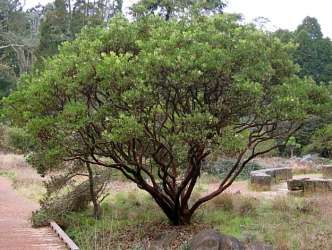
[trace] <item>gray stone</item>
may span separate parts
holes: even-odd
[[[190,243],[190,249],[193,250],[245,250],[245,245],[235,238],[230,236],[223,235],[215,231],[216,230],[208,229],[210,230],[205,230],[198,233],[198,234],[194,235]]]
[[[332,165],[324,165],[326,166],[322,166],[322,173],[324,178],[328,179],[332,179]]]
[[[303,184],[304,188],[305,189],[303,189],[305,193],[322,192],[328,192],[332,191],[332,180],[320,179],[307,179],[309,180],[305,180]]]
[[[290,168],[272,168],[268,169],[263,169],[255,171],[250,172],[250,181],[253,188],[259,190],[270,190],[271,186],[273,183],[277,183],[281,181],[292,179],[293,175],[292,174],[292,169]]]
[[[266,191],[271,189],[272,182],[272,178],[271,176],[264,173],[254,173],[256,174],[251,174],[250,181],[251,186],[253,189],[260,190],[264,190]]]
[[[250,244],[249,244],[245,246],[245,250],[273,250],[273,247],[269,245],[267,245],[260,243],[252,243]]]
[[[174,240],[176,239],[177,235],[178,234],[174,231],[170,232],[162,233],[158,235],[150,242],[150,246],[146,249],[151,250],[166,250],[171,249],[171,245]]]

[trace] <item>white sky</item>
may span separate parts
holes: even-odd
[[[267,17],[272,23],[268,26],[272,29],[280,28],[294,30],[302,21],[307,16],[316,17],[321,25],[324,35],[328,36],[332,39],[332,0],[314,0],[316,1],[308,0],[228,0],[228,7],[226,8],[226,12],[240,13],[245,17],[246,21],[251,21],[257,17]],[[44,4],[53,1],[51,0],[25,0],[26,6],[28,8],[40,3]],[[124,7],[130,6],[132,3],[138,0],[124,0]]]

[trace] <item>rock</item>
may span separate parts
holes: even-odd
[[[302,190],[300,190],[290,191],[292,190],[288,191],[288,194],[292,196],[301,197],[305,196],[304,195],[304,191]]]
[[[322,192],[327,192],[332,191],[332,180],[320,179],[308,179],[303,182],[304,186],[303,184],[304,189],[303,189],[305,193]]]
[[[246,245],[245,250],[273,250],[273,247],[269,245],[267,245],[260,243],[254,243]]]
[[[266,174],[262,172],[258,173],[251,174],[250,183],[253,189],[257,190],[266,191],[270,190],[271,188],[272,182],[272,178],[271,176]]]
[[[171,245],[174,240],[176,239],[177,235],[178,234],[174,231],[170,232],[162,233],[157,236],[150,242],[150,246],[146,249],[151,250],[166,250],[171,249]]]
[[[304,181],[310,179],[308,178],[304,178],[302,179],[296,179],[288,180],[287,183],[288,190],[292,191],[296,191],[300,190],[303,191],[304,189]]]
[[[270,190],[272,184],[275,183],[285,180],[293,179],[292,178],[292,169],[290,168],[272,168],[268,169],[263,169],[255,171],[250,172],[250,178],[251,184],[254,189],[261,190]]]
[[[215,231],[215,230],[210,229],[208,230],[204,230],[193,236],[193,237],[190,243],[190,249],[193,250],[245,250],[245,245],[235,238],[230,236],[223,235]]]
[[[328,179],[332,179],[332,165],[324,165],[326,166],[322,166],[322,173],[324,178]]]
[[[267,245],[260,243],[252,243],[250,244],[249,244],[245,246],[245,250],[273,250],[273,247],[269,245]]]
[[[306,154],[308,155],[304,155],[301,160],[304,161],[314,161],[318,159],[319,157],[319,155],[317,154]]]
[[[219,233],[211,229],[207,229],[209,230],[204,230],[193,236],[193,237],[190,243],[190,249],[193,250],[273,250],[272,246],[265,245],[260,243],[248,243],[246,244],[231,236],[224,235]]]

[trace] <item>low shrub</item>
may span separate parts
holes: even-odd
[[[255,198],[247,196],[246,196],[237,195],[233,196],[233,203],[234,211],[238,214],[243,216],[244,215],[255,215],[257,211],[257,209],[259,205],[259,201]]]
[[[233,204],[233,195],[229,193],[224,193],[220,195],[211,200],[208,204],[210,209],[221,209],[227,211],[232,211],[234,207]]]

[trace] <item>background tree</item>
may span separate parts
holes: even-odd
[[[16,78],[21,74],[26,72],[30,69],[33,59],[30,51],[31,47],[31,39],[27,39],[31,34],[29,19],[25,12],[23,12],[22,7],[19,1],[0,0],[0,5],[0,73],[1,95],[7,95],[11,88],[15,87]]]
[[[295,32],[295,37],[296,41],[299,45],[295,57],[296,61],[301,67],[300,76],[312,76],[314,80],[318,83],[324,82],[327,83],[332,80],[332,73],[331,69],[332,61],[332,43],[329,38],[324,38],[319,24],[316,18],[306,17],[301,25],[297,29]]]
[[[69,41],[74,39],[77,33],[79,33],[83,27],[87,26],[94,27],[105,23],[116,14],[122,12],[122,0],[100,0],[96,1],[80,0],[73,1],[69,0],[57,0],[45,7],[43,18],[40,25],[40,42],[37,53],[39,57],[46,57],[58,53],[58,48],[61,43],[65,41]]]
[[[323,84],[328,85],[332,80],[332,69],[331,65],[332,61],[332,41],[328,38],[324,38],[319,24],[316,18],[306,17],[301,25],[298,26],[297,30],[293,32],[286,30],[278,30],[273,34],[276,36],[283,42],[293,42],[297,44],[297,48],[291,56],[300,67],[298,74],[301,77],[311,77],[319,84]],[[331,122],[331,114],[322,114],[311,118],[295,135],[296,141],[303,146],[309,145],[313,134],[317,130],[325,126]],[[280,148],[282,154],[287,154],[287,148]]]
[[[301,148],[301,144],[297,143],[296,138],[293,136],[291,136],[288,140],[286,146],[286,148],[289,150],[291,159],[294,155],[294,151],[296,150],[299,150]]]
[[[157,15],[162,17],[166,20],[173,18],[181,17],[192,14],[200,14],[221,13],[226,5],[225,1],[217,0],[197,1],[199,0],[181,0],[177,1],[169,0],[141,0],[130,8],[133,16],[137,18],[150,15]]]
[[[57,54],[58,46],[63,42],[70,39],[70,36],[67,24],[69,16],[67,10],[67,5],[65,0],[55,0],[53,4],[49,4],[46,8],[46,14],[41,23],[40,30],[40,40],[38,48],[37,53],[39,57],[47,56]]]

